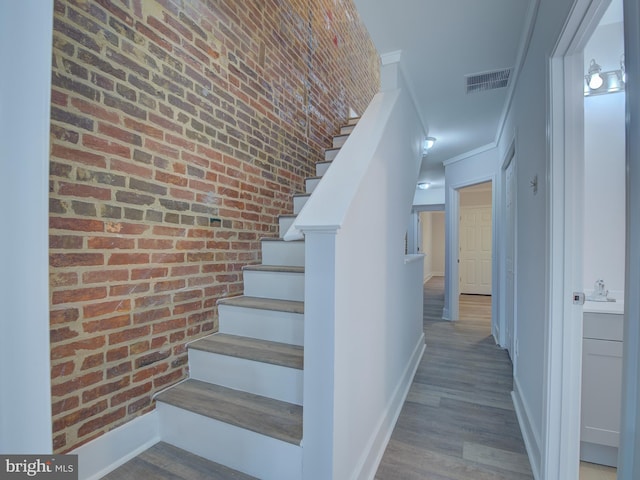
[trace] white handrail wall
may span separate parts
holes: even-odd
[[[303,464],[305,480],[372,478],[385,447],[424,349],[422,321],[422,262],[404,255],[405,237],[421,159],[421,146],[424,132],[413,102],[403,83],[398,64],[384,67],[393,69],[394,84],[376,96],[293,225],[306,236],[305,295],[305,346]]]

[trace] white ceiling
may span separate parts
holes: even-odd
[[[401,65],[419,108],[421,116],[430,136],[436,137],[437,142],[423,162],[419,181],[428,181],[435,187],[444,185],[444,170],[442,162],[490,144],[495,141],[508,96],[509,87],[466,95],[466,75],[516,67],[525,29],[530,0],[355,0],[358,11],[381,55],[401,50]]]

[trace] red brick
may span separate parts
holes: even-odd
[[[108,265],[123,265],[140,264],[149,263],[149,255],[141,253],[113,253],[109,256]]]
[[[92,102],[89,102],[83,99],[77,98],[73,98],[71,101],[72,106],[73,106],[83,113],[88,114],[92,116],[109,122],[114,124],[119,122],[119,115],[110,110],[108,110]]]
[[[55,420],[53,426],[53,431],[55,432],[65,427],[74,425],[85,419],[95,415],[103,411],[107,408],[108,404],[107,402],[103,400],[92,405],[81,409],[66,415]]]
[[[93,351],[103,347],[106,343],[104,337],[96,337],[94,338],[86,339],[75,341],[70,343],[57,346],[51,348],[51,358],[55,360],[56,359],[64,358],[76,355],[77,352],[85,350]]]
[[[102,287],[90,287],[92,288],[76,289],[74,290],[58,291],[53,292],[52,297],[52,303],[53,305],[65,303],[80,302],[106,298],[107,292],[106,288]]]
[[[135,324],[154,322],[167,317],[171,315],[171,311],[167,308],[161,308],[159,309],[151,310],[143,312],[139,312],[134,314],[133,320]]]
[[[103,380],[103,373],[99,371],[97,372],[91,372],[62,383],[52,385],[52,397],[66,395],[80,389],[94,384]]]
[[[84,134],[82,142],[84,146],[90,149],[94,149],[108,154],[127,158],[131,158],[131,149],[128,147],[112,141],[103,139],[89,134]]]
[[[101,283],[105,283],[117,281],[125,281],[129,279],[129,274],[128,270],[100,270],[94,271],[84,272],[82,276],[82,281],[84,284]]]
[[[79,405],[79,396],[72,396],[59,401],[52,404],[52,412],[53,416],[56,416],[67,411],[77,408]]]
[[[93,432],[98,429],[105,426],[113,423],[123,418],[126,414],[125,408],[122,408],[98,418],[89,421],[83,424],[78,430],[78,436],[83,436]]]
[[[58,364],[52,365],[51,370],[51,380],[61,377],[68,376],[74,373],[75,367],[75,363],[72,361],[68,361]]]
[[[121,332],[113,333],[109,335],[109,345],[113,345],[124,342],[128,342],[135,339],[149,335],[150,331],[150,326],[143,326],[141,327],[133,328],[125,330]]]
[[[50,310],[50,324],[53,325],[64,323],[68,323],[75,322],[79,317],[79,310],[76,308],[70,308],[62,310]]]
[[[64,287],[73,286],[78,284],[78,277],[77,273],[73,272],[52,272],[49,276],[49,284],[52,289],[58,287]]]
[[[151,279],[156,278],[163,278],[167,276],[169,272],[168,268],[164,267],[155,267],[151,268],[140,268],[132,269],[131,274],[131,280]]]
[[[104,222],[97,220],[83,219],[73,218],[75,219],[68,218],[50,217],[49,222],[50,229],[54,229],[89,232],[102,232],[104,229]]]
[[[51,155],[54,157],[97,167],[104,168],[106,167],[106,160],[103,155],[90,152],[86,150],[80,150],[67,147],[54,143],[51,147]]]

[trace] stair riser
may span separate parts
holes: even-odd
[[[319,183],[320,182],[320,178],[307,178],[305,181],[305,189],[306,193],[312,193]]]
[[[282,217],[279,217],[279,238],[283,238],[295,220],[295,217],[284,216],[280,216]]]
[[[219,317],[219,332],[277,342],[301,346],[304,344],[304,325],[303,314],[251,308],[245,308],[234,306],[218,305]]]
[[[333,148],[341,148],[344,144],[348,138],[348,135],[339,135],[341,136],[337,136],[333,137],[333,145],[332,143]]]
[[[262,263],[266,265],[285,266],[304,266],[304,255],[305,247],[304,242],[298,241],[285,242],[279,241],[264,241],[262,244]]]
[[[271,272],[244,270],[243,274],[244,278],[244,294],[248,296],[285,300],[304,301],[304,273],[276,272]]]
[[[354,128],[355,128],[355,125],[349,125],[341,127],[340,132],[341,135],[350,134],[352,133]]]
[[[339,151],[339,149],[330,149],[325,151],[325,161],[333,161],[337,155]]]
[[[294,445],[206,417],[157,401],[157,412],[159,419],[161,440],[215,462],[264,480],[299,480],[302,475],[302,448]]]
[[[320,162],[316,164],[316,176],[320,176],[320,177],[325,175],[331,164],[331,163],[324,162]]]
[[[189,349],[189,359],[190,377],[194,379],[272,398],[302,406],[303,373],[301,370],[239,358],[193,349]]]
[[[295,196],[297,197],[293,197],[293,206],[294,208],[293,213],[297,215],[298,214],[299,214],[303,207],[306,203],[309,198],[308,196]]]

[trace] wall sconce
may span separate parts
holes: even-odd
[[[423,155],[427,155],[428,150],[432,148],[436,141],[436,137],[426,137],[423,143]]]
[[[596,63],[595,59],[592,59],[587,73],[584,78],[584,96],[598,95],[623,91],[625,90],[626,75],[624,63],[624,54],[622,54],[620,62],[621,69],[603,72],[601,66]]]
[[[421,190],[425,190],[429,188],[430,187],[430,183],[426,182],[421,182],[417,184],[417,188]]]

